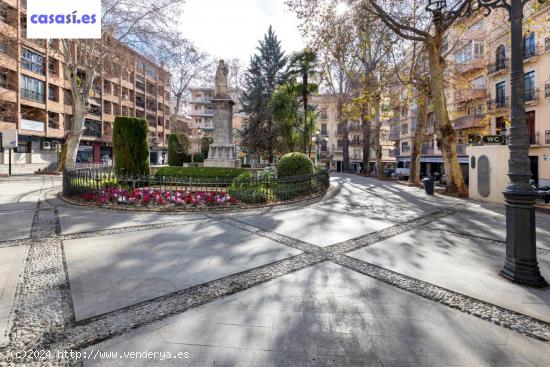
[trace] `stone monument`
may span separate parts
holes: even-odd
[[[228,78],[228,68],[224,61],[220,59],[215,78],[215,90],[213,99],[211,101],[213,105],[213,113],[214,135],[213,143],[210,145],[208,158],[204,163],[204,167],[225,167],[236,168],[240,167],[240,161],[237,156],[237,149],[233,142],[233,128],[232,124],[233,116],[233,105],[235,104],[229,95]]]

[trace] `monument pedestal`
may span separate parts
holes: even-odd
[[[234,168],[238,168],[241,166],[241,162],[237,157],[237,147],[233,144],[218,144],[214,143],[210,145],[209,151],[208,158],[204,163],[204,167],[215,167]]]
[[[217,96],[212,101],[213,107],[214,140],[209,149],[208,159],[204,163],[205,167],[239,168],[242,164],[238,158],[236,145],[233,144],[233,128],[232,124],[233,116],[233,107],[234,103],[232,99],[227,96]]]

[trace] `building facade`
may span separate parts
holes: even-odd
[[[447,86],[448,107],[453,126],[457,133],[457,152],[467,182],[469,161],[465,147],[482,145],[482,137],[488,135],[506,135],[510,124],[510,43],[510,24],[504,11],[494,11],[487,18],[482,15],[462,20],[451,32],[455,37],[453,48],[448,54]],[[533,177],[540,186],[550,186],[550,6],[546,5],[542,7],[534,5],[526,9],[527,15],[524,24],[524,53],[526,121],[531,145],[529,152]],[[396,143],[398,167],[409,167],[412,142],[416,126],[416,107],[414,103],[415,98],[407,98],[404,94],[402,100],[408,101],[399,106],[399,112],[390,122],[391,128],[390,139]],[[434,129],[435,119],[431,109],[422,149],[421,172],[426,174],[437,171],[444,175],[444,168]]]
[[[57,40],[30,40],[25,38],[26,1],[0,0],[0,130],[17,129],[19,137],[18,146],[12,154],[12,173],[30,173],[56,166],[61,143],[72,121],[72,99],[70,82],[64,77],[64,58],[57,50],[60,46]],[[112,126],[116,115],[146,118],[149,125],[149,140],[152,164],[160,164],[165,160],[167,148],[166,137],[169,132],[170,100],[169,74],[166,69],[120,44],[127,54],[128,66],[117,75],[102,75],[95,80],[84,129],[77,156],[77,163],[112,163]],[[0,173],[7,171],[8,157],[7,149],[3,149],[0,159]]]
[[[311,104],[316,105],[319,112],[316,122],[316,128],[319,132],[318,151],[320,161],[333,170],[339,171],[343,170],[343,128],[337,118],[337,97],[326,94],[313,97]],[[362,127],[358,121],[352,121],[348,123],[350,169],[355,172],[362,172],[363,168],[363,140]],[[394,144],[389,139],[390,126],[383,122],[380,133],[380,142],[382,150],[382,160],[386,167],[392,167],[395,165]],[[376,161],[374,152],[371,148],[370,157],[370,166],[367,172],[372,172]]]

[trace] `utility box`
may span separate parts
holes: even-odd
[[[505,202],[503,192],[509,183],[508,170],[508,161],[510,156],[509,147],[506,145],[486,145],[482,146],[470,146],[466,148],[466,152],[469,157],[469,198],[486,202],[504,204]]]

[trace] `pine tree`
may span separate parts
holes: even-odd
[[[259,43],[258,53],[251,58],[250,65],[245,76],[244,91],[242,100],[243,110],[248,116],[242,132],[242,144],[250,154],[266,155],[270,163],[273,162],[274,154],[278,151],[279,139],[279,127],[274,122],[269,107],[269,102],[277,87],[285,81],[287,59],[271,26],[268,32]]]

